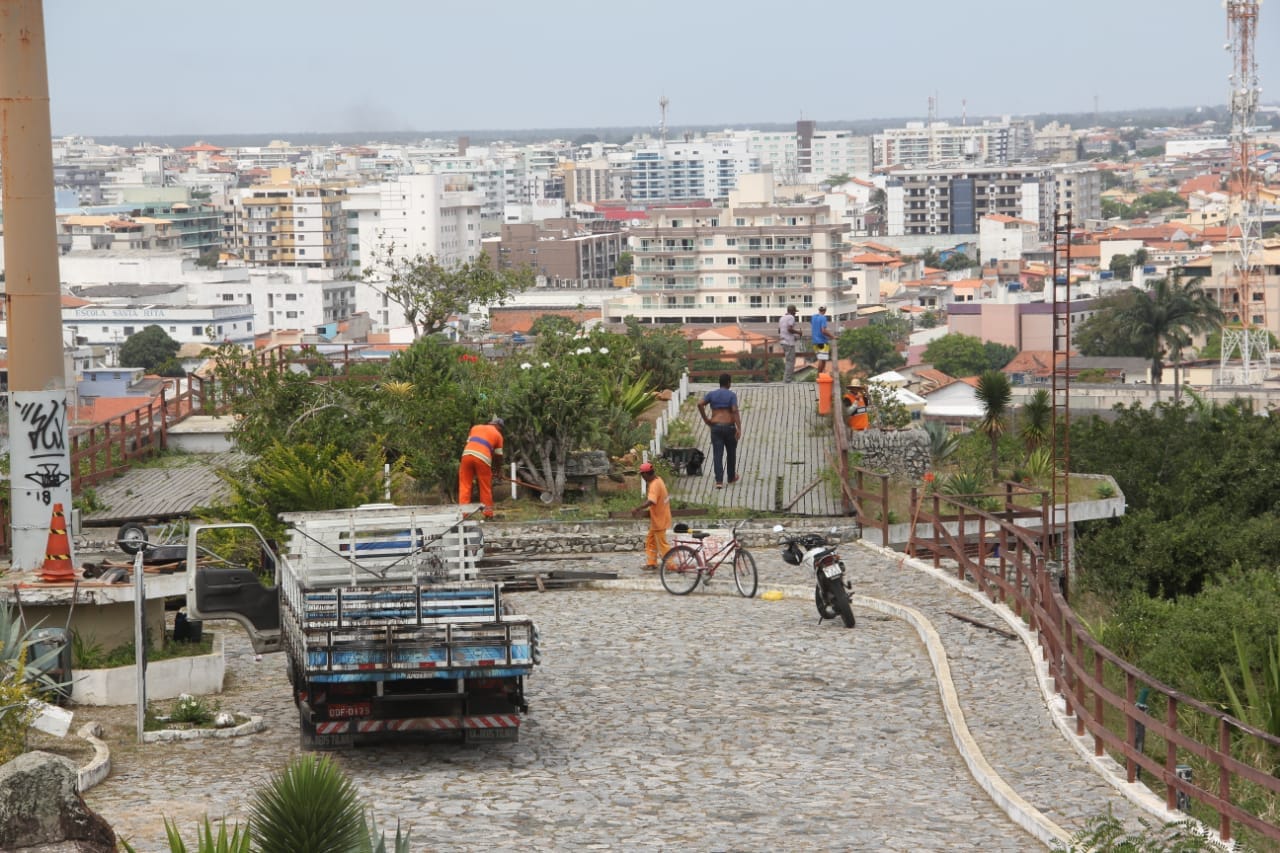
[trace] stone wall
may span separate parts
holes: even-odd
[[[888,430],[871,429],[852,433],[849,447],[851,452],[861,455],[861,460],[850,464],[872,470],[886,472],[904,477],[913,481],[919,481],[930,468],[931,460],[929,435],[922,429]]]
[[[546,554],[557,555],[643,551],[648,521],[614,520],[565,522],[555,521],[514,524],[487,522],[483,527],[486,555],[506,559]],[[846,541],[858,538],[859,526],[850,518],[808,518],[758,519],[745,522],[738,530],[738,536],[745,546],[757,550],[775,546],[779,539],[772,529],[776,523],[783,523],[790,533],[810,533],[833,534]],[[741,519],[718,519],[710,517],[674,518],[675,523],[685,522],[693,529],[732,529]]]

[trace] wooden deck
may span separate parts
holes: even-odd
[[[720,490],[714,490],[714,472],[709,433],[704,426],[697,430],[700,448],[706,455],[701,476],[676,476],[668,485],[673,498],[718,506],[746,507],[764,512],[788,512],[805,515],[839,516],[843,514],[833,471],[834,442],[830,418],[817,415],[817,384],[799,381],[788,384],[779,382],[734,384],[742,417],[743,435],[738,448],[737,466],[741,481]],[[711,384],[690,385],[690,399],[696,401],[717,385]],[[695,411],[690,420],[699,422]]]
[[[95,527],[117,525],[127,521],[168,520],[189,515],[194,507],[224,500],[229,494],[229,487],[217,475],[217,470],[233,465],[245,458],[241,454],[230,452],[218,454],[191,454],[165,457],[162,463],[132,468],[123,474],[93,487],[98,501],[105,508],[83,515],[82,524]]]

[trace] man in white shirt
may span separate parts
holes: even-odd
[[[784,382],[789,383],[793,381],[796,352],[796,345],[798,338],[796,330],[798,322],[797,317],[797,309],[795,305],[789,305],[779,321],[779,334],[784,356]]]

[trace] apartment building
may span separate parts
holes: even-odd
[[[1072,213],[1072,223],[1082,227],[1087,220],[1101,218],[1102,171],[1088,165],[1068,165],[1054,168],[1055,194],[1059,211]]]
[[[982,216],[979,222],[979,250],[982,263],[987,266],[999,261],[1020,261],[1024,254],[1035,250],[1040,245],[1038,225],[1034,222],[997,214]]]
[[[661,204],[702,199],[726,200],[737,185],[740,176],[760,171],[759,159],[750,154],[745,140],[728,138],[669,143],[648,143],[633,152],[631,162],[630,195],[627,200],[638,203]]]
[[[561,162],[558,168],[564,179],[564,197],[567,205],[626,199],[630,196],[631,164],[631,153],[620,152],[593,159]]]
[[[346,183],[324,184],[290,178],[287,168],[272,170],[270,183],[242,189],[234,193],[224,214],[224,242],[229,250],[237,254],[249,265],[270,267],[345,268],[349,265],[346,216],[342,205],[347,193]]]
[[[430,256],[446,266],[474,260],[481,250],[481,212],[484,202],[484,195],[476,191],[466,174],[405,174],[379,183],[350,188],[343,204],[348,220],[350,266],[357,271],[371,266],[386,247],[393,246],[399,257]]]
[[[758,159],[761,168],[772,168],[776,179],[787,185],[821,182],[834,175],[866,176],[872,172],[872,137],[860,136],[848,130],[817,130],[814,120],[797,121],[795,132],[732,131],[727,136],[744,140],[750,154]]]
[[[785,204],[775,201],[772,174],[745,176],[725,207],[697,208],[668,207],[651,209],[649,223],[631,228],[630,249],[634,256],[635,285],[629,293],[604,302],[603,322],[621,324],[627,315],[652,324],[686,324],[775,323],[788,304],[797,304],[803,316],[827,304],[834,319],[851,319],[856,313],[856,303],[844,296],[842,253],[849,247],[843,238],[848,228],[825,204]]]
[[[481,210],[485,196],[474,190],[466,174],[404,174],[380,183],[351,188],[343,205],[348,218],[350,272],[363,276],[389,248],[397,258],[431,257],[446,267],[474,261],[481,251]],[[356,284],[353,311],[366,313],[380,330],[405,326],[403,310],[387,296],[380,276]]]
[[[1015,163],[1028,159],[1033,149],[1034,121],[1004,118],[998,121],[987,120],[978,125],[953,125],[945,121],[909,122],[905,128],[889,128],[874,136],[874,161],[877,168],[886,168],[897,165],[912,168],[948,163],[997,164]]]
[[[571,218],[547,219],[543,223],[503,224],[499,238],[484,240],[483,248],[497,269],[506,270],[528,266],[546,280],[547,287],[611,288],[619,259],[627,244],[627,239],[617,222],[598,221],[587,224]]]
[[[909,169],[893,172],[886,185],[886,215],[888,236],[915,235],[976,234],[978,222],[984,215],[1000,215],[1032,222],[1043,232],[1047,231],[1055,205],[1053,176],[1040,167],[974,167],[962,168]]]

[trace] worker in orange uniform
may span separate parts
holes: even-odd
[[[644,503],[631,512],[634,517],[647,510],[650,523],[645,542],[646,560],[644,571],[656,571],[660,560],[668,550],[666,532],[671,523],[671,511],[669,495],[665,482],[656,472],[652,463],[647,461],[641,464],[639,471],[646,486],[646,498]]]
[[[504,419],[495,416],[486,424],[476,425],[471,429],[462,454],[459,476],[459,504],[471,503],[473,479],[478,481],[480,500],[485,518],[494,518],[494,506],[492,490],[493,473],[495,462],[500,465],[502,456]]]
[[[869,426],[868,402],[866,392],[862,386],[850,385],[842,399],[845,406],[845,411],[848,417],[847,422],[850,429],[856,431],[865,431]]]

